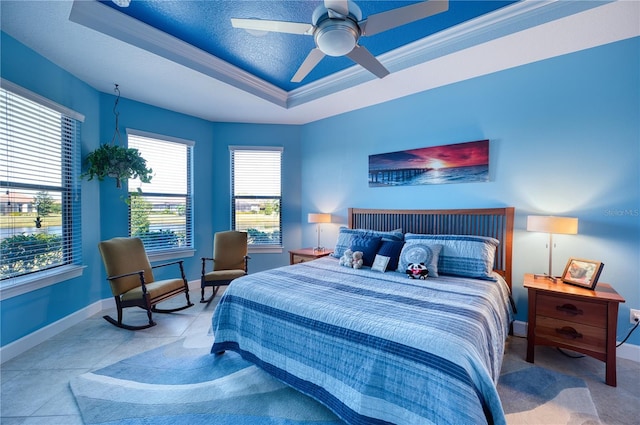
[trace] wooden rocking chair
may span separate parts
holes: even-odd
[[[178,311],[193,306],[190,301],[188,283],[185,276],[182,260],[158,265],[151,266],[141,239],[118,237],[99,243],[99,248],[117,308],[117,321],[108,315],[102,316],[110,323],[118,327],[131,330],[136,330],[148,328],[156,324],[152,318],[152,312],[167,313]],[[148,324],[137,326],[123,324],[123,309],[128,307],[139,307],[147,311]],[[153,274],[153,269],[164,267],[178,264],[181,277],[156,281]],[[171,309],[156,309],[156,304],[183,293],[186,297],[186,305]]]
[[[213,257],[202,257],[201,288],[201,303],[208,303],[214,298],[220,286],[229,285],[231,281],[239,277],[246,275],[248,271],[248,234],[244,232],[230,230],[215,233],[214,238],[214,244]],[[211,297],[204,299],[205,290],[209,286],[213,287]],[[207,261],[213,261],[213,269],[207,272],[206,265]]]

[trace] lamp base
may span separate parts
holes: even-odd
[[[546,274],[534,274],[534,279],[542,278],[550,280],[555,283],[557,283],[558,277],[555,277],[545,273]]]
[[[324,252],[325,250],[325,248],[323,247],[317,246],[319,247],[314,247],[313,250],[314,254],[316,252]]]

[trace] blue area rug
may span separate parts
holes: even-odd
[[[175,425],[224,424],[228,425],[269,424],[287,425],[300,424],[331,425],[343,423],[332,412],[316,401],[292,389],[231,351],[221,355],[203,354],[202,348],[195,349],[186,347],[179,341],[130,358],[96,371],[78,376],[69,383],[86,424],[134,424]]]
[[[344,424],[332,412],[314,400],[292,389],[231,351],[219,356],[207,354],[208,349],[190,347],[183,341],[178,341],[74,378],[70,384],[85,423],[106,425],[111,424],[197,425],[202,424],[233,425],[331,425]],[[505,370],[499,381],[498,388],[508,424],[600,424],[590,393],[583,380],[531,365],[521,360],[515,369]]]
[[[589,390],[585,382],[581,379],[527,364],[521,370],[502,374],[499,380],[498,389],[508,425],[527,424],[536,425],[540,424],[553,425],[594,425],[601,424]]]

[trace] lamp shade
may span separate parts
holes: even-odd
[[[308,222],[311,223],[330,223],[331,221],[331,214],[325,213],[309,213],[308,216]]]
[[[527,226],[526,230],[529,231],[556,234],[578,234],[578,219],[573,217],[542,216],[527,216]]]

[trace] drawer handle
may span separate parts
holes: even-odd
[[[583,310],[578,309],[575,305],[569,304],[564,304],[564,305],[556,307],[556,310],[566,313],[573,316],[581,315],[583,314]]]
[[[583,336],[583,335],[571,327],[565,327],[561,328],[556,328],[556,332],[564,337],[572,339],[576,339],[584,337]]]

